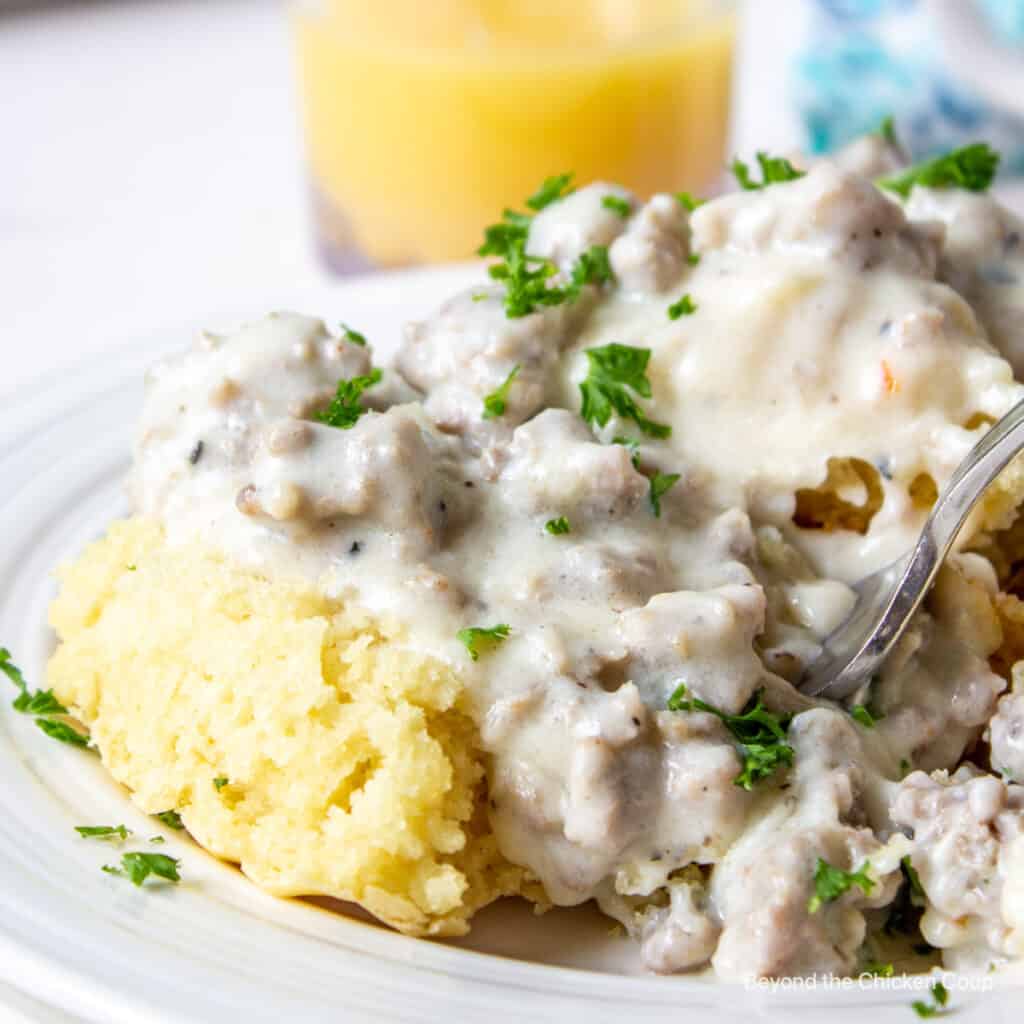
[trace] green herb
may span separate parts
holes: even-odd
[[[165,844],[165,838],[161,835],[155,835],[148,840],[152,844]]]
[[[631,206],[628,201],[618,196],[612,195],[607,195],[602,198],[602,206],[624,218],[628,218],[631,212]]]
[[[763,690],[758,690],[751,698],[741,713],[737,715],[729,714],[697,698],[688,699],[686,684],[681,684],[670,697],[667,706],[670,711],[702,711],[718,716],[738,742],[744,758],[743,769],[733,782],[749,791],[759,781],[772,775],[783,764],[793,764],[794,750],[784,739],[793,715],[771,713],[762,703]]]
[[[133,572],[137,571],[137,566],[134,564],[128,564],[126,567],[127,570]]]
[[[545,531],[550,534],[555,536],[569,534],[571,531],[570,523],[565,516],[549,520],[545,524]]]
[[[228,777],[218,776],[213,779],[213,786],[218,792],[230,783]]]
[[[183,830],[184,826],[180,814],[174,809],[158,813],[154,816],[165,825],[176,830]]]
[[[8,649],[0,647],[0,672],[2,672],[23,692],[27,690],[27,684],[20,669],[10,660],[11,656]]]
[[[690,266],[695,266],[699,265],[701,258],[701,254],[697,252],[690,252],[687,257],[687,261]]]
[[[920,935],[920,922],[926,902],[926,897],[917,872],[913,866],[909,855],[902,857],[900,866],[904,881],[890,907],[883,930],[888,934]],[[923,952],[931,952],[931,947],[927,946]]]
[[[917,1000],[912,1003],[912,1007],[920,1018],[931,1018],[945,1013],[948,1000],[948,991],[940,980],[931,986],[930,991],[931,1003],[926,1003],[921,1000]]]
[[[708,200],[695,197],[690,193],[685,191],[675,193],[675,197],[684,208],[689,212],[693,212]]]
[[[120,867],[108,865],[103,866],[102,870],[109,874],[126,878],[137,886],[141,886],[151,876],[175,883],[181,880],[178,870],[179,860],[163,854],[143,852],[130,852],[122,855]]]
[[[20,692],[11,704],[16,711],[33,716],[36,726],[49,737],[68,744],[85,748],[89,747],[89,737],[63,721],[59,721],[47,716],[68,715],[68,710],[54,695],[51,689],[40,691],[30,691],[21,671],[10,659],[10,652],[5,648],[0,648],[0,669],[18,688]]]
[[[851,717],[865,728],[874,728],[877,722],[876,718],[866,705],[855,705],[849,709]]]
[[[67,708],[56,698],[51,690],[30,692],[26,688],[13,703],[13,707],[17,710],[30,715],[63,715],[68,713]]]
[[[506,410],[508,393],[512,383],[520,371],[520,365],[516,364],[509,373],[501,385],[484,397],[483,403],[484,407],[483,419],[491,419],[503,416]]]
[[[912,768],[911,762],[908,759],[904,758],[900,762],[899,769],[900,779],[905,778]]]
[[[1000,155],[985,143],[975,143],[918,164],[896,175],[876,180],[876,186],[896,193],[906,199],[915,185],[937,188],[957,187],[976,192],[986,191],[994,179],[1000,160]]]
[[[612,443],[626,447],[630,454],[631,461],[635,469],[638,468],[640,460],[639,450],[640,446],[639,442],[624,436],[614,436]]]
[[[35,724],[44,734],[51,738],[70,745],[88,749],[90,741],[89,735],[82,733],[66,723],[47,718],[34,718]]]
[[[351,328],[346,323],[342,322],[340,326],[344,339],[360,347],[366,347],[367,343],[366,337],[361,333]]]
[[[693,301],[689,294],[684,294],[679,300],[668,307],[667,313],[670,320],[676,320],[685,315],[690,315],[696,312],[698,307]]]
[[[681,474],[665,474],[658,471],[650,479],[649,501],[655,516],[660,518],[661,512],[661,498],[680,480]]]
[[[924,907],[926,903],[926,894],[917,871],[913,866],[910,855],[905,855],[901,860],[901,866],[908,883],[911,901],[915,906]]]
[[[816,913],[822,905],[833,902],[855,885],[861,888],[865,895],[869,896],[876,883],[867,873],[870,867],[870,862],[866,861],[857,872],[848,872],[833,866],[819,856],[814,876],[815,894],[810,898],[807,907],[809,913]]]
[[[378,368],[374,368],[370,374],[339,381],[336,394],[326,410],[316,413],[314,417],[318,422],[341,429],[349,429],[355,425],[366,410],[360,404],[359,400],[364,391],[380,382],[383,372]]]
[[[117,826],[76,826],[75,829],[82,838],[114,839],[125,840],[133,833],[122,824]]]
[[[649,349],[642,349],[616,343],[612,343],[603,347],[587,349],[588,375],[579,385],[582,398],[581,415],[588,422],[604,427],[614,412],[623,418],[633,420],[644,433],[657,438],[667,438],[671,433],[671,427],[646,419],[629,390],[644,398],[651,398],[651,387],[646,371],[651,353]]]
[[[557,273],[557,267],[548,259],[526,254],[526,248],[531,216],[506,208],[500,222],[485,228],[484,242],[476,252],[481,256],[496,256],[501,261],[488,268],[489,276],[505,285],[505,308],[507,317],[518,318],[534,312],[538,306],[556,305],[577,299],[585,284],[598,284],[613,280],[605,246],[593,246],[582,254],[572,268],[569,285],[553,287],[548,280]],[[538,212],[564,196],[572,175],[566,174],[547,179],[538,191],[527,200],[527,206]]]
[[[590,284],[598,285],[611,282],[614,278],[608,255],[608,250],[606,246],[594,245],[580,254],[572,269],[570,286],[566,289],[567,297],[571,300],[575,300],[585,285]]]
[[[457,638],[467,649],[473,661],[477,661],[480,654],[492,649],[509,636],[510,632],[510,626],[506,624],[500,624],[490,628],[474,627],[465,628],[458,631]]]
[[[549,177],[544,181],[540,188],[526,200],[526,205],[535,211],[540,211],[569,194],[572,190],[569,186],[573,176],[572,172]]]
[[[870,975],[874,977],[886,978],[890,978],[894,976],[895,970],[893,963],[885,963],[878,961],[871,960],[866,962],[862,967],[860,971],[860,975]]]
[[[805,172],[795,169],[790,161],[782,157],[773,157],[766,153],[758,151],[756,157],[761,170],[762,179],[759,183],[752,176],[749,166],[737,157],[731,164],[731,169],[742,189],[747,190],[757,190],[773,184],[789,182],[803,177]]]
[[[884,117],[878,128],[877,132],[886,143],[897,148],[899,144],[895,129],[894,119],[892,115]]]

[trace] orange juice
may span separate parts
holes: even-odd
[[[507,206],[516,206],[549,174],[572,169],[579,184],[597,178],[624,183],[641,195],[664,189],[702,190],[719,174],[724,159],[734,28],[731,5],[699,0],[326,0],[296,6],[294,18],[309,162],[319,205],[319,228],[330,250],[355,250],[376,266],[471,257],[483,230]]]

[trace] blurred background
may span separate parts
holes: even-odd
[[[578,182],[601,178],[620,181],[643,195],[663,188],[709,194],[721,187],[730,156],[763,148],[788,154],[828,152],[890,116],[915,157],[983,138],[1003,151],[1002,194],[1016,205],[1024,195],[1024,0],[388,0],[0,0],[0,345],[53,345],[58,332],[94,342],[180,311],[268,307],[294,302],[304,285],[357,271],[471,259],[483,228],[506,206],[516,206],[546,175],[572,169]]]

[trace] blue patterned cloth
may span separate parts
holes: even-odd
[[[938,47],[924,5],[917,0],[815,0],[810,32],[795,57],[792,79],[793,96],[804,130],[807,150],[824,154],[877,127],[885,116],[893,115],[899,136],[916,160],[973,141],[985,140],[1003,153],[1002,175],[1024,175],[1024,117],[997,108],[962,84],[941,64]],[[1024,43],[1024,0],[982,0],[983,8],[1002,37]]]

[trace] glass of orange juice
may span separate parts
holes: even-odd
[[[720,174],[726,141],[736,4],[727,0],[307,0],[291,5],[318,238],[329,265],[340,271],[470,258],[479,244],[483,228],[507,206],[516,206],[548,175],[572,170],[577,184],[599,179],[623,183],[642,195],[665,189],[702,191]]]

